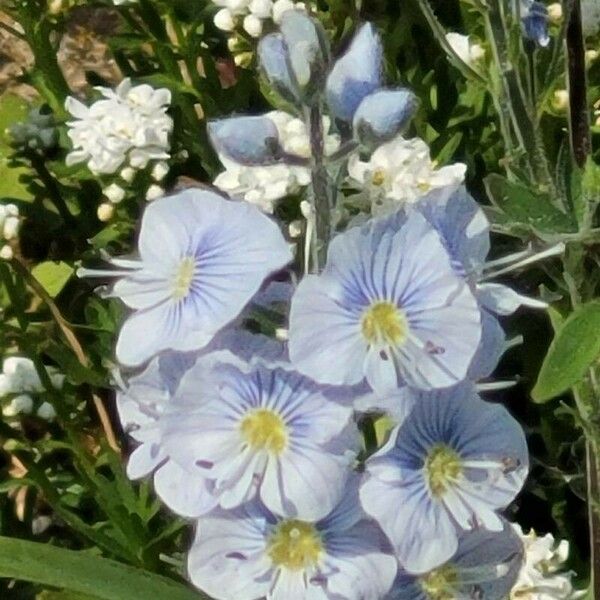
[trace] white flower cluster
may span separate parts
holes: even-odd
[[[468,36],[453,32],[449,32],[445,36],[448,43],[459,58],[467,65],[472,66],[484,58],[485,52],[484,48],[479,44],[471,42]]]
[[[286,0],[213,0],[214,4],[222,8],[214,17],[215,26],[223,31],[232,32],[241,18],[243,29],[252,37],[259,37],[263,30],[264,21],[269,19],[278,24],[284,12],[294,9],[305,9],[305,3]]]
[[[386,214],[397,209],[399,204],[415,202],[426,193],[434,189],[461,184],[465,179],[466,165],[458,163],[440,168],[431,160],[429,146],[419,138],[406,139],[400,136],[378,147],[371,156],[369,161],[362,161],[359,155],[353,155],[349,161],[348,170],[350,179],[368,193],[372,203],[372,215]]]
[[[14,252],[10,242],[18,238],[21,222],[19,215],[19,208],[14,204],[8,204],[4,205],[0,205],[0,259],[5,260],[12,260]]]
[[[133,86],[129,79],[124,79],[115,90],[104,87],[96,87],[103,97],[89,107],[72,97],[68,97],[65,104],[67,110],[76,120],[68,122],[69,129],[68,134],[73,144],[73,150],[67,156],[67,165],[86,162],[90,170],[96,175],[113,174],[125,164],[134,169],[144,169],[150,161],[162,161],[170,158],[170,146],[169,137],[173,127],[173,122],[167,111],[171,101],[171,92],[165,88],[155,89],[146,84]]]
[[[263,166],[244,166],[220,154],[220,159],[226,170],[215,179],[214,184],[221,189],[233,195],[242,197],[247,201],[259,207],[263,212],[272,213],[277,200],[296,192],[310,183],[311,176],[309,167],[282,164]],[[277,127],[280,143],[285,152],[303,158],[310,158],[310,143],[305,123],[301,120],[281,111],[273,111],[266,115]],[[337,134],[327,134],[325,141],[325,153],[329,155],[339,149],[340,139]],[[331,124],[330,118],[324,118],[324,131],[329,132]]]
[[[5,417],[14,417],[20,414],[29,414],[33,412],[35,403],[32,394],[44,393],[45,388],[32,361],[25,357],[11,356],[4,359],[2,370],[0,374],[0,398],[12,396],[9,403],[5,405],[2,412]],[[49,421],[54,419],[56,415],[54,407],[49,402],[45,401],[37,407],[36,416]],[[64,383],[64,375],[59,373],[54,367],[46,367],[51,383],[55,388],[60,389]]]
[[[533,529],[526,535],[519,524],[514,523],[513,526],[523,542],[525,553],[524,561],[517,580],[511,592],[510,600],[566,600],[578,597],[582,595],[574,590],[571,581],[573,573],[569,571],[564,571],[564,565],[569,555],[569,544],[568,540],[562,540],[557,544],[553,536],[549,533],[540,538]]]

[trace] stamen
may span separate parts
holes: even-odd
[[[563,254],[565,250],[565,244],[561,242],[541,252],[534,254],[503,268],[485,274],[479,281],[485,281],[505,274],[528,265],[542,260],[548,258]]]
[[[310,523],[292,519],[283,521],[277,525],[268,542],[267,549],[267,554],[275,566],[287,568],[292,571],[301,571],[317,565],[323,552],[323,544],[318,530]]]
[[[362,332],[365,339],[370,345],[378,346],[383,345],[395,347],[401,345],[407,340],[409,331],[408,321],[403,311],[394,304],[388,301],[376,301],[363,313],[361,324]]]
[[[477,392],[488,392],[502,390],[512,388],[518,384],[518,380],[514,380],[496,381],[495,382],[481,383],[477,384],[476,387]]]

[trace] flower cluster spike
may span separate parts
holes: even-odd
[[[323,27],[303,10],[282,13],[279,28],[259,42],[258,53],[265,80],[293,112],[223,118],[208,125],[209,138],[227,170],[214,183],[234,198],[203,188],[186,189],[156,200],[143,212],[135,257],[105,258],[113,268],[99,270],[80,269],[81,276],[117,279],[100,290],[104,296],[121,298],[128,310],[116,343],[116,358],[126,371],[116,398],[120,421],[135,443],[126,468],[130,479],[152,478],[157,495],[171,510],[198,525],[186,563],[191,582],[216,600],[449,600],[469,598],[500,600],[508,597],[525,561],[523,541],[502,515],[521,490],[528,473],[528,451],[523,429],[502,405],[484,400],[477,391],[509,346],[499,319],[521,307],[544,308],[546,304],[492,281],[494,277],[561,253],[564,245],[534,248],[489,261],[490,224],[463,184],[465,165],[436,166],[424,141],[402,137],[419,104],[410,90],[384,87],[382,43],[373,24],[362,24],[339,59],[333,60]],[[294,256],[283,230],[305,238],[307,251],[319,230],[314,223],[332,181],[339,187],[331,196],[332,239],[327,249],[321,271],[299,277],[303,257]],[[310,191],[296,206],[307,222],[280,223],[275,202],[310,185]],[[120,169],[126,154],[145,149],[145,137],[128,140],[103,168]],[[166,97],[141,86],[159,116],[159,130],[166,134]],[[77,149],[70,160],[97,160],[75,124]],[[107,107],[71,107],[99,126]],[[128,102],[129,83],[115,96],[103,91],[107,102]],[[107,187],[104,194],[114,203],[120,201],[119,189]],[[381,419],[374,435],[361,425]],[[264,327],[264,315],[275,315],[280,322]],[[153,177],[158,182],[167,173],[164,166]]]

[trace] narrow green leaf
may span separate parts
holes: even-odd
[[[23,580],[61,589],[80,594],[90,595],[99,600],[146,600],[150,598],[176,600],[207,600],[207,597],[167,578],[111,560],[99,557],[90,553],[68,550],[45,544],[4,537],[0,537],[0,577]]]
[[[600,301],[594,301],[578,307],[559,327],[555,337],[544,360],[537,382],[532,391],[532,396],[535,402],[542,403],[547,401],[566,391],[581,382],[590,366],[600,357]]]
[[[36,265],[32,270],[32,275],[39,281],[51,298],[55,298],[61,291],[73,274],[73,268],[65,262],[56,262],[48,261]]]
[[[548,196],[535,194],[525,186],[512,182],[497,174],[492,174],[485,178],[486,189],[491,202],[511,219],[516,222],[523,224],[537,231],[549,233],[562,233],[573,232],[577,229],[574,221],[567,215],[553,206]]]

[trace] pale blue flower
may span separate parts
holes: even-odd
[[[266,597],[270,600],[380,600],[390,589],[397,570],[397,560],[389,553],[386,541],[378,528],[361,510],[358,501],[355,483],[351,480],[340,502],[327,517],[317,521],[301,513],[297,515],[288,514],[277,517],[257,503],[250,503],[231,511],[217,510],[199,522],[195,540],[188,556],[188,572],[193,583],[216,600],[258,600]],[[305,484],[307,491],[313,483],[307,478]]]
[[[138,444],[129,457],[127,465],[127,476],[132,479],[139,479],[152,474],[155,490],[163,502],[176,513],[189,518],[199,517],[213,509],[219,503],[214,491],[214,484],[193,466],[187,468],[172,460],[162,442],[161,428],[169,413],[177,411],[176,394],[181,379],[200,357],[222,350],[228,350],[246,362],[258,362],[285,361],[287,357],[284,344],[265,336],[238,329],[227,328],[218,333],[207,348],[199,352],[167,352],[153,359],[142,372],[122,383],[117,395],[117,408],[122,429]]]
[[[460,531],[481,528],[491,531],[501,531],[504,525],[498,513],[514,499],[524,483],[528,470],[528,451],[523,430],[503,406],[482,401],[469,383],[432,393],[416,393],[413,409],[393,433],[388,443],[367,461],[365,477],[360,493],[361,502],[366,512],[378,521],[394,547],[401,565],[409,572],[425,573],[447,562],[456,553]]]
[[[518,536],[510,525],[506,524],[501,532],[491,532],[484,530],[477,530],[461,533],[458,538],[458,547],[456,553],[448,562],[434,570],[421,575],[413,575],[400,570],[390,593],[386,596],[384,600],[439,600],[443,598],[449,600],[471,600],[475,598],[482,598],[486,600],[504,600],[510,596],[511,590],[517,579],[523,560],[523,546]]]
[[[383,48],[380,36],[372,24],[366,23],[358,31],[345,54],[336,61],[327,79],[326,89],[327,101],[332,115],[344,121],[351,121],[361,102],[370,94],[381,88],[383,84]]]
[[[139,479],[153,474],[154,487],[157,494],[170,509],[183,516],[193,518],[207,513],[218,504],[212,493],[212,484],[197,471],[190,469],[185,469],[170,459],[161,444],[160,437],[160,420],[172,407],[171,399],[180,378],[193,362],[194,356],[178,353],[168,353],[151,361],[144,371],[131,379],[117,394],[117,408],[122,427],[138,444],[129,457],[127,465],[127,474],[130,479]]]
[[[497,265],[485,262],[490,249],[490,225],[481,207],[462,185],[437,189],[426,195],[414,205],[415,210],[419,211],[439,233],[443,243],[451,257],[453,267],[457,273],[468,280],[482,310],[482,335],[480,344],[469,370],[469,378],[475,381],[492,373],[507,346],[506,337],[495,315],[512,315],[521,305],[533,308],[547,308],[547,303],[521,295],[505,285],[487,282],[492,275],[489,270]],[[507,266],[507,272],[514,268],[512,257],[506,257],[498,261],[500,265]],[[545,253],[536,256],[532,253],[528,260],[543,258]],[[549,256],[563,250],[558,247],[550,251]],[[518,261],[523,258],[523,253],[518,253],[515,257]]]
[[[190,189],[153,202],[144,212],[138,244],[139,259],[115,259],[111,261],[120,271],[81,271],[81,275],[121,277],[106,295],[120,297],[126,305],[135,311],[125,321],[120,331],[116,350],[117,358],[123,365],[139,365],[165,349],[184,351],[200,349],[207,345],[216,333],[236,317],[260,287],[265,277],[286,265],[292,258],[290,250],[277,225],[250,204],[228,200],[208,190]]]
[[[188,470],[195,470],[214,483],[214,491],[222,508],[232,508],[258,496],[271,511],[278,514],[300,514],[318,519],[331,510],[345,484],[359,448],[359,435],[352,419],[352,409],[338,404],[314,382],[280,366],[271,368],[260,361],[242,362],[229,353],[218,352],[202,356],[182,378],[174,398],[176,409],[161,421],[162,433],[161,444],[170,457]]]
[[[353,385],[365,379],[375,391],[382,393],[406,384],[419,389],[434,389],[453,385],[465,378],[481,337],[481,315],[475,299],[466,281],[455,273],[438,234],[422,216],[414,212],[408,215],[400,213],[352,229],[336,237],[330,245],[327,263],[322,274],[305,276],[292,299],[290,318],[289,347],[291,361],[299,371],[319,382],[335,385]]]

